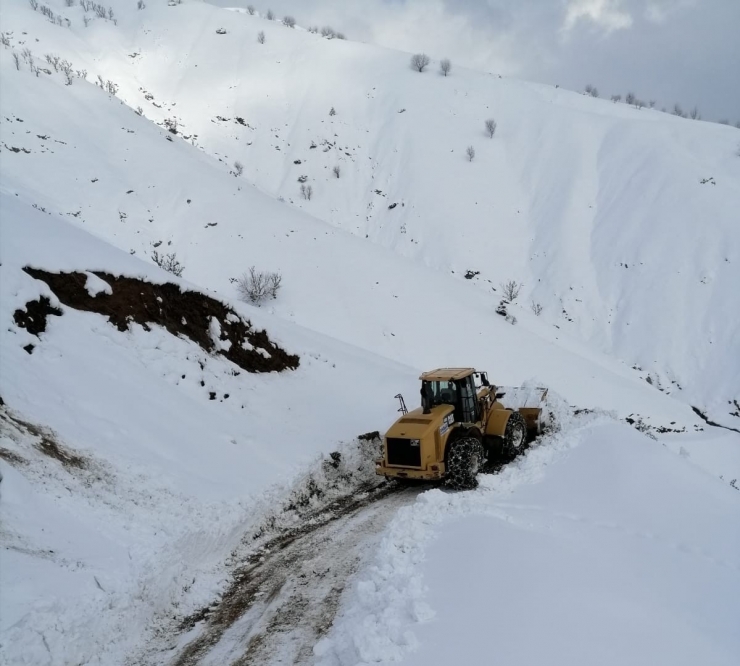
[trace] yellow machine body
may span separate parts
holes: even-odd
[[[525,419],[530,435],[540,434],[542,405],[535,407],[526,405],[519,409],[506,406],[499,399],[507,394],[488,384],[485,373],[478,372],[473,368],[441,368],[421,375],[423,397],[425,387],[446,386],[459,391],[460,395],[466,396],[468,410],[461,409],[458,401],[453,404],[439,404],[428,400],[426,405],[403,414],[388,430],[383,440],[383,457],[376,461],[376,473],[391,478],[427,480],[442,480],[445,476],[448,444],[455,438],[463,435],[479,439],[491,451],[504,437],[509,419],[514,411],[519,411]],[[543,401],[547,389],[537,389],[536,393]],[[477,385],[473,378],[478,378],[481,382]]]

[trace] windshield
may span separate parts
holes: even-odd
[[[443,380],[438,381],[427,381],[423,382],[425,391],[431,398],[432,402],[432,406],[443,404],[447,404],[455,406],[458,404],[458,389],[456,385],[453,381]]]

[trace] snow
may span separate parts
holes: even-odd
[[[21,265],[42,265],[52,270],[95,266],[160,281],[175,278],[60,221],[21,205],[16,198],[3,195],[0,302],[13,305],[2,309],[2,344],[0,348],[4,400],[26,420],[52,427],[58,440],[102,470],[102,479],[75,476],[35,452],[30,438],[3,433],[1,446],[32,460],[33,470],[44,461],[43,473],[34,474],[31,485],[1,459],[4,551],[1,556],[3,651],[15,663],[44,663],[47,642],[55,659],[69,662],[116,663],[119,655],[132,650],[152,626],[152,619],[169,615],[185,589],[196,588],[190,604],[206,603],[227,574],[220,563],[258,516],[252,512],[261,493],[279,482],[287,483],[317,453],[391,418],[394,406],[388,399],[400,382],[412,383],[417,372],[341,345],[276,324],[268,326],[272,337],[303,358],[295,377],[234,375],[230,362],[204,353],[200,348],[155,326],[149,333],[137,326],[123,334],[97,314],[77,312],[63,306],[62,317],[49,317],[48,331],[37,338],[12,325],[12,311],[49,289],[20,270]],[[359,403],[345,385],[359,375],[375,394]],[[265,325],[273,317],[235,303],[255,325]],[[68,637],[85,631],[86,641],[73,642]],[[31,356],[21,348],[29,342],[36,345]],[[19,493],[30,494],[35,501],[17,501]],[[52,548],[53,558],[38,554]]]
[[[420,371],[442,366],[476,366],[496,385],[547,387],[564,429],[470,493],[425,492],[408,508],[372,508],[385,535],[352,544],[369,564],[346,589],[335,627],[316,645],[315,658],[326,664],[398,659],[411,663],[487,662],[493,648],[509,664],[560,659],[565,663],[726,663],[739,650],[730,620],[738,615],[738,496],[731,483],[740,476],[740,435],[706,425],[689,407],[695,405],[721,424],[737,429],[740,392],[740,272],[740,161],[733,155],[738,131],[459,68],[448,78],[409,71],[407,54],[316,35],[203,3],[134,5],[112,0],[118,24],[95,18],[85,28],[82,7],[51,0],[48,7],[73,21],[70,28],[53,25],[22,0],[0,0],[8,48],[0,49],[0,394],[3,400],[0,424],[0,639],[4,658],[18,664],[157,662],[183,640],[172,623],[212,602],[228,583],[233,553],[249,554],[241,539],[275,511],[320,457],[365,432],[386,429],[397,416],[397,392],[414,404]],[[88,293],[99,298],[113,290],[95,271],[181,285],[221,300],[301,361],[298,370],[253,375],[158,326],[120,331],[103,316],[63,306],[48,286],[22,269],[83,272]],[[280,294],[259,308],[240,301],[233,280],[251,267],[282,274]],[[17,326],[13,314],[42,295],[62,310],[38,337]],[[503,280],[524,282],[520,299],[506,307],[516,326],[496,314]],[[56,53],[89,73],[69,85],[42,57]],[[655,442],[616,422],[628,416],[671,431]],[[27,46],[51,75],[16,69],[10,54]],[[154,265],[152,252],[175,254],[185,269],[180,279]],[[75,468],[44,451],[44,437],[84,462]],[[448,654],[447,626],[460,632],[468,659]],[[495,138],[483,137],[483,121],[491,115],[499,122]],[[91,83],[99,76],[120,86],[116,96]],[[300,199],[297,178],[306,175],[313,199]],[[222,349],[220,324],[212,320],[209,337]],[[173,116],[179,122],[176,136],[161,125]],[[471,164],[462,157],[469,143],[478,153]],[[569,404],[588,411],[571,422]],[[540,318],[529,310],[529,301],[543,303]],[[242,177],[231,173],[235,159],[244,164]]]
[[[329,636],[315,647],[321,666],[396,662],[415,664],[484,663],[493,657],[509,664],[551,663],[654,664],[734,664],[740,643],[735,627],[740,610],[740,529],[737,492],[713,477],[696,472],[687,462],[654,441],[603,416],[582,418],[496,476],[484,478],[480,491],[453,494],[434,489],[421,495],[414,506],[401,509],[391,524],[373,564],[359,578]]]
[[[99,277],[87,271],[85,272],[86,278],[86,282],[85,287],[88,294],[94,297],[101,293],[109,295],[113,293],[110,285]]]

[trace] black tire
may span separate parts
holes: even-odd
[[[445,484],[452,489],[461,490],[468,490],[477,488],[478,484],[477,475],[484,461],[484,452],[481,442],[473,437],[463,437],[450,444],[447,461]]]
[[[521,453],[526,448],[527,438],[526,422],[519,412],[512,412],[508,420],[503,441],[503,447],[504,455],[512,459]]]

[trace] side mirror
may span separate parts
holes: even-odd
[[[495,399],[498,400],[499,400],[505,396],[505,392],[497,392],[495,395]]]
[[[487,378],[487,374],[485,373],[481,373],[481,381],[482,385],[486,387],[490,386],[490,382]]]

